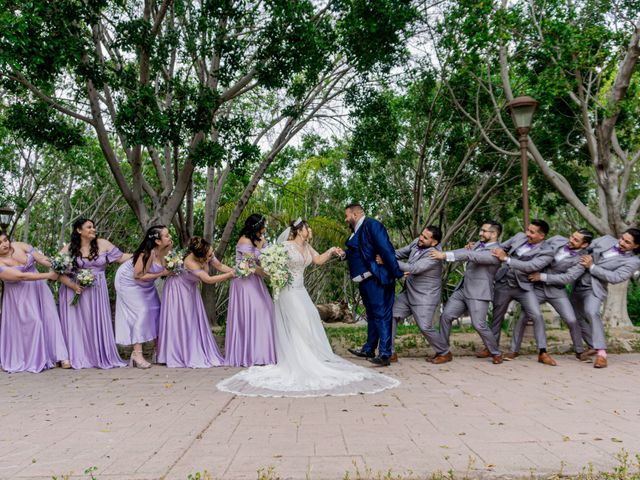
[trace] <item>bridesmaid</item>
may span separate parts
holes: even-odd
[[[189,242],[187,255],[184,261],[184,270],[177,275],[167,279],[163,289],[159,323],[158,346],[158,363],[164,363],[169,367],[205,368],[223,365],[224,361],[211,330],[198,286],[201,281],[208,284],[216,283],[230,279],[235,275],[232,269],[225,267],[226,273],[212,277],[206,273],[210,262],[217,264],[214,260],[213,250],[210,244],[200,237],[193,237]]]
[[[11,242],[6,233],[0,233],[0,280],[4,280],[4,292],[2,302],[2,324],[0,330],[0,364],[5,371],[12,372],[26,371],[36,373],[49,368],[54,368],[59,361],[63,368],[70,368],[68,352],[63,337],[59,318],[53,296],[45,280],[56,280],[59,276],[53,272],[39,273],[35,267],[35,263],[50,267],[50,261],[32,246],[21,242]]]
[[[119,356],[114,339],[111,310],[104,269],[112,262],[124,263],[132,255],[123,253],[106,239],[97,238],[95,225],[92,220],[81,218],[73,223],[70,243],[62,249],[62,253],[68,253],[73,261],[72,274],[59,277],[63,285],[60,289],[59,306],[62,329],[68,347],[71,365],[74,369],[91,368],[107,368],[122,367],[126,365]],[[95,283],[91,286],[83,288],[75,282],[75,273],[81,269],[90,269],[96,277]],[[77,305],[70,305],[75,293],[80,295]]]
[[[225,350],[226,364],[232,366],[241,366],[264,365],[276,363],[274,336],[274,305],[262,277],[265,273],[259,266],[255,273],[243,278],[237,278],[232,281],[230,289],[226,329]],[[264,216],[257,214],[253,214],[247,218],[236,248],[236,261],[237,265],[244,257],[253,257],[259,262],[260,252],[267,243],[264,237],[266,230]]]
[[[164,258],[171,249],[173,242],[168,230],[164,225],[151,226],[146,232],[144,239],[133,255],[133,258],[124,262],[117,272],[115,278],[115,287],[117,294],[115,316],[116,343],[123,345],[133,345],[133,351],[130,358],[129,366],[145,369],[150,368],[151,364],[144,359],[142,351],[142,343],[157,339],[158,321],[160,310],[160,301],[155,285],[155,279],[171,274],[165,267]]]

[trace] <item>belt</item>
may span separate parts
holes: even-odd
[[[359,283],[365,280],[373,275],[372,273],[367,271],[367,272],[352,278],[352,281],[356,283]]]

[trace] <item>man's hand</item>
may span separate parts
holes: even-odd
[[[384,263],[380,255],[376,255],[375,260],[378,265],[384,265]]]
[[[590,255],[586,255],[581,257],[580,262],[581,265],[588,269],[593,265],[593,257]]]
[[[407,271],[408,272],[404,272],[404,278],[408,277],[412,274],[411,273]]]
[[[492,255],[496,257],[502,262],[507,258],[507,254],[503,249],[499,248],[496,248],[492,250]]]
[[[446,253],[444,252],[439,251],[435,250],[431,250],[428,254],[431,258],[439,260],[445,260],[446,258]]]
[[[528,275],[528,279],[532,282],[537,282],[541,281],[540,272],[534,272]]]

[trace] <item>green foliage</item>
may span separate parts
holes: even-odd
[[[75,147],[83,145],[85,142],[83,129],[72,123],[65,117],[50,111],[48,106],[43,101],[31,103],[16,103],[9,105],[2,120],[3,126],[19,137],[30,142],[34,145],[42,148],[50,146],[61,151],[67,151]]]
[[[631,321],[635,326],[640,326],[640,284],[637,282],[630,282],[627,293],[627,303],[628,313]]]

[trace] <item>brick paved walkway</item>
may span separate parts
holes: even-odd
[[[130,369],[66,371],[58,369],[40,374],[0,374],[0,478],[13,479],[64,477],[85,478],[84,469],[95,466],[97,479],[186,479],[188,474],[206,470],[216,479],[257,479],[257,470],[273,467],[272,478],[321,479],[362,478],[374,478],[390,471],[395,478],[429,478],[433,472],[455,470],[461,476],[470,468],[469,477],[526,476],[559,472],[576,473],[591,461],[596,470],[613,468],[617,462],[615,456],[623,448],[633,454],[640,452],[640,354],[610,355],[610,368],[599,371],[568,356],[558,357],[559,367],[540,366],[531,355],[496,367],[487,361],[466,357],[438,367],[417,358],[404,358],[384,372],[401,379],[401,387],[377,395],[302,399],[245,398],[216,391],[215,382],[234,373],[237,369],[179,370],[155,366],[148,371]]]

